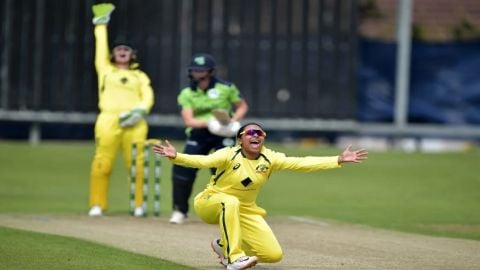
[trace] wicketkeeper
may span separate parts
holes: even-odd
[[[119,148],[123,151],[124,164],[128,169],[131,164],[131,149],[132,143],[142,143],[147,139],[148,125],[144,118],[152,108],[154,102],[153,93],[149,77],[138,68],[136,52],[130,45],[124,42],[116,44],[111,52],[109,51],[107,26],[110,20],[110,16],[114,9],[114,5],[109,3],[103,3],[92,6],[95,41],[95,65],[98,78],[98,95],[100,112],[95,125],[95,135],[96,149],[91,168],[89,210],[89,216],[101,216],[108,205],[107,200],[109,180]],[[138,148],[135,202],[135,216],[143,216],[145,211],[142,207],[143,197],[143,148]]]

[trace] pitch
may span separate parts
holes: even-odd
[[[474,269],[480,265],[480,242],[476,241],[426,236],[370,228],[363,226],[357,226],[328,221],[308,219],[296,217],[276,217],[269,220],[284,250],[284,258],[279,264],[260,264],[255,268],[262,269],[433,269]],[[200,269],[222,269],[210,247],[210,240],[217,236],[216,226],[207,225],[195,219],[181,226],[169,224],[167,217],[143,219],[122,216],[91,218],[83,216],[39,215],[10,215],[2,214],[0,218],[0,225],[5,226],[84,239],[120,248],[129,251],[164,259]]]

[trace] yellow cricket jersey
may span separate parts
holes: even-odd
[[[106,112],[117,113],[129,111],[135,108],[141,108],[149,112],[154,102],[153,91],[151,86],[149,77],[141,70],[132,68],[128,70],[120,69],[114,66],[110,61],[110,52],[108,46],[108,34],[106,25],[96,25],[94,30],[96,42],[95,57],[95,65],[98,77],[99,108],[101,112]]]
[[[211,178],[204,192],[218,192],[232,195],[238,198],[242,206],[247,207],[256,207],[256,198],[261,188],[266,182],[273,171],[288,170],[307,172],[324,169],[336,168],[341,167],[338,163],[338,156],[324,157],[306,156],[308,157],[287,157],[284,153],[276,152],[265,147],[262,148],[259,158],[255,160],[250,160],[245,157],[242,152],[240,146],[226,147],[208,155],[190,155],[181,153],[177,153],[177,157],[171,161],[178,165],[197,168],[216,168],[216,172]]]

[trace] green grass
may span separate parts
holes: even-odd
[[[73,214],[86,215],[88,211],[88,197],[90,164],[94,151],[93,142],[79,143],[43,143],[37,146],[31,146],[23,142],[10,142],[0,141],[0,213],[29,214]],[[0,226],[0,265],[5,266],[9,269],[174,269],[192,269],[187,267],[158,259],[131,253],[100,245],[71,238],[6,229]],[[127,172],[119,155],[110,182],[109,199],[110,207],[108,215],[128,215],[128,189]],[[171,187],[169,177],[171,165],[167,162],[163,162],[162,189],[162,213],[170,213]],[[53,254],[57,252],[63,252],[60,257],[50,255],[50,248],[54,249]],[[71,257],[72,261],[59,261],[63,257]],[[7,239],[18,239],[14,241],[5,242]],[[49,249],[43,250],[46,245]],[[82,252],[83,246],[87,249]]]
[[[358,165],[349,164],[340,169],[300,175],[292,172],[273,175],[260,198],[259,203],[268,207],[269,213],[275,215],[294,215],[318,217],[390,229],[444,236],[466,238],[480,240],[480,192],[480,178],[477,172],[480,155],[477,149],[467,153],[452,153],[432,154],[391,152],[383,153],[370,153],[368,162]],[[289,194],[286,196],[276,196],[279,194]]]
[[[94,151],[94,143],[43,143],[38,146],[31,146],[25,143],[1,142],[0,151],[5,154],[0,155],[0,183],[4,186],[10,188],[0,190],[0,212],[9,213],[68,213],[85,214],[88,210],[88,196],[90,167]],[[126,214],[128,210],[128,202],[129,190],[127,177],[128,173],[123,166],[123,162],[119,154],[110,180],[109,199],[109,214]],[[169,177],[171,164],[163,161],[162,172],[162,211],[171,211],[168,203],[171,199],[170,191],[171,187]]]
[[[72,270],[77,269],[81,270],[86,269],[109,269],[141,270],[154,269],[194,269],[192,268],[175,264],[155,258],[147,256],[135,254],[118,249],[81,240],[66,237],[22,231],[8,228],[0,227],[0,262],[3,269],[15,270],[16,269],[36,269],[63,270],[68,269]]]
[[[288,172],[275,172],[259,196],[258,204],[266,209],[270,216],[300,216],[338,221],[389,229],[433,235],[480,240],[480,178],[478,174],[479,149],[473,149],[469,152],[432,154],[391,152],[371,152],[367,161],[361,164],[348,164],[340,169],[310,173]],[[88,208],[89,171],[94,149],[93,142],[65,143],[45,142],[38,146],[30,146],[26,142],[0,142],[0,213],[31,214],[70,214],[86,215]],[[109,215],[128,215],[128,194],[127,173],[119,156],[112,175],[109,196]],[[341,150],[326,147],[308,148],[283,146],[278,144],[268,144],[272,148],[292,156],[319,155],[337,155]],[[171,213],[171,164],[163,158],[162,163],[162,191],[161,210],[164,216]],[[16,248],[26,247],[33,234],[1,229],[1,236],[14,234],[23,240],[9,245],[9,252]],[[199,192],[208,181],[208,170],[201,170],[194,187],[194,193]],[[54,238],[63,240],[71,252],[69,256],[76,258],[78,241],[65,238]],[[53,237],[36,234],[39,245]],[[58,263],[52,258],[45,261],[48,266]],[[175,142],[180,150],[183,146],[182,142]],[[159,263],[159,260],[152,259],[152,263]],[[94,247],[100,249],[110,249],[106,247]]]

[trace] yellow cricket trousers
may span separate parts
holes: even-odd
[[[145,120],[142,120],[133,127],[123,128],[119,127],[119,116],[115,113],[100,113],[95,124],[95,137],[96,149],[91,168],[90,185],[90,193],[89,206],[98,205],[103,209],[107,209],[108,205],[108,190],[110,177],[119,148],[121,148],[126,169],[130,172],[132,143],[141,143],[145,142],[148,132],[148,126]],[[135,206],[138,207],[142,205],[143,197],[143,143],[137,150],[137,161],[136,159],[137,170],[135,200]]]
[[[265,213],[263,209],[256,207],[242,207],[237,197],[221,193],[215,193],[207,190],[202,192],[195,197],[194,202],[194,207],[197,214],[202,220],[209,224],[219,224],[221,239],[220,243],[224,254],[228,259],[230,263],[243,256],[257,256],[260,262],[267,262],[271,263],[281,261],[283,254],[282,250],[273,232],[263,217]]]

